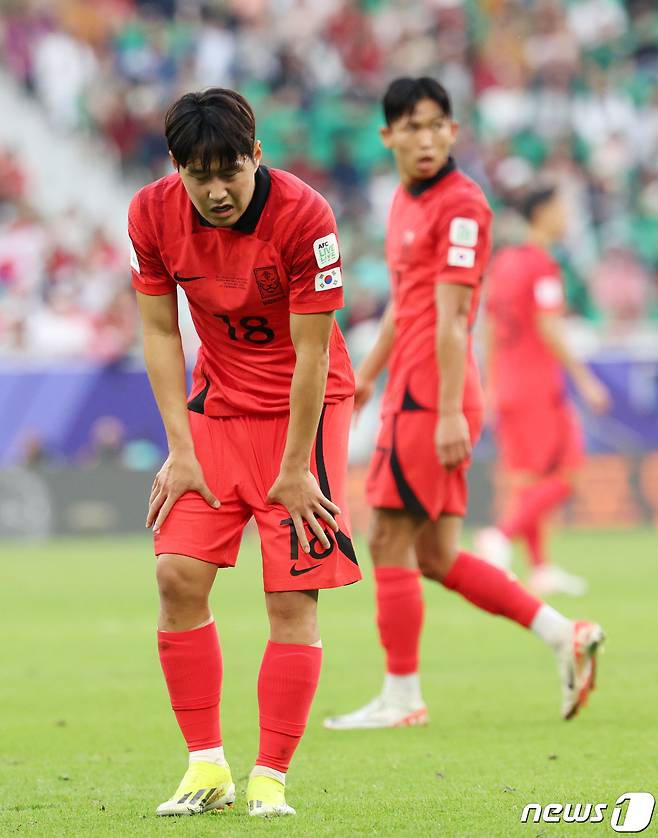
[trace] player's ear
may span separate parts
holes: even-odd
[[[171,151],[168,152],[168,153],[174,169],[179,172],[180,167],[178,162],[175,159]]]
[[[252,158],[254,162],[256,168],[258,168],[262,160],[262,145],[260,140],[256,140],[254,146],[253,154]]]
[[[450,126],[452,143],[455,143],[458,137],[460,126],[458,122],[452,119]]]
[[[392,147],[392,131],[390,126],[386,125],[379,129],[380,137],[383,144],[389,151]]]

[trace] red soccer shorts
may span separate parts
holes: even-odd
[[[495,431],[503,467],[510,471],[520,471],[543,475],[566,469],[574,469],[580,466],[584,457],[584,447],[580,422],[572,406],[566,400],[551,404],[535,404],[513,409],[503,410],[498,414]]]
[[[346,501],[347,466],[347,444],[354,400],[350,398],[324,407],[312,456],[311,469],[325,495],[339,506],[341,513],[337,518],[341,530],[336,534],[323,525],[331,543],[326,551],[308,529],[311,551],[308,556],[298,546],[296,534],[288,512],[282,505],[266,503],[267,495],[278,474],[286,440],[289,416],[212,418],[195,412],[189,414],[196,454],[210,488],[221,503],[220,509],[213,509],[196,493],[186,493],[176,503],[155,538],[155,555],[169,553],[189,556],[223,567],[235,567],[244,527],[253,515],[260,534],[265,592],[330,588],[346,585],[359,580],[361,576],[350,537],[351,530]]]
[[[368,504],[374,508],[402,509],[434,520],[443,514],[465,516],[468,493],[466,474],[470,461],[452,470],[444,469],[437,456],[434,439],[438,416],[435,412],[423,410],[412,410],[384,416],[366,483]],[[469,410],[465,415],[469,426],[472,445],[476,443],[482,427],[482,412]]]

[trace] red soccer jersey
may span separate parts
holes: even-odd
[[[288,412],[290,388],[296,358],[289,327],[290,313],[306,314],[332,311],[343,307],[342,273],[335,219],[326,199],[290,173],[261,166],[257,171],[254,197],[238,222],[229,229],[210,226],[195,209],[177,172],[139,190],[129,209],[129,233],[133,248],[131,258],[133,286],[142,293],[155,295],[175,293],[178,284],[184,289],[201,345],[194,371],[190,408],[214,417]],[[331,336],[329,369],[325,402],[332,403],[354,394],[353,374],[343,335],[336,323]]]
[[[500,409],[507,409],[545,402],[555,402],[563,397],[565,386],[561,365],[542,338],[537,327],[537,314],[543,312],[561,312],[564,304],[563,286],[559,267],[546,251],[537,246],[528,244],[503,248],[496,254],[488,275],[486,306],[488,320],[492,331],[491,386],[496,406]]]
[[[392,294],[395,324],[395,339],[389,363],[389,377],[384,398],[383,414],[394,413],[417,406],[437,412],[440,374],[437,363],[436,342],[437,312],[435,300],[436,283],[467,285],[474,288],[469,316],[469,326],[473,325],[476,316],[482,279],[491,249],[491,212],[484,194],[474,182],[459,171],[451,158],[435,177],[410,189],[398,186],[390,211],[386,249],[392,284]],[[482,394],[479,376],[469,337],[467,370],[463,401],[464,411],[482,408]]]

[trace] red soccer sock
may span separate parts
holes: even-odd
[[[322,660],[322,648],[308,645],[280,643],[269,641],[261,665],[258,681],[258,694],[260,725],[260,744],[256,765],[269,767],[283,773],[287,772],[292,757],[305,729],[309,713],[319,680]]]
[[[573,490],[567,480],[559,474],[544,478],[539,482],[521,490],[516,497],[513,511],[501,524],[499,528],[510,539],[514,538],[539,525],[540,521],[547,513],[567,499]]]
[[[419,647],[424,615],[424,604],[419,572],[415,569],[388,566],[375,568],[377,611],[377,621],[381,643],[385,651],[387,672],[394,675],[406,675],[418,672],[419,664]]]
[[[537,569],[547,564],[545,553],[545,537],[544,528],[541,522],[526,530],[523,534],[523,536],[530,563],[533,569]]]
[[[465,552],[460,552],[456,560],[443,582],[444,586],[460,594],[476,606],[493,614],[504,616],[526,627],[530,626],[537,612],[543,603],[525,590],[518,581],[499,568]]]
[[[218,747],[222,744],[220,729],[219,708],[222,678],[222,657],[215,622],[199,628],[182,632],[168,632],[158,631],[158,649],[161,664],[169,692],[172,706],[182,733],[190,751]]]

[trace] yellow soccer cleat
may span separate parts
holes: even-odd
[[[249,779],[247,794],[248,815],[258,817],[277,817],[296,814],[296,810],[287,804],[285,798],[285,785],[274,778],[263,776],[256,776]]]
[[[184,816],[200,814],[213,810],[221,810],[233,804],[235,799],[235,786],[232,780],[230,769],[228,765],[220,766],[214,763],[204,762],[195,762],[190,765],[174,795],[159,806],[156,811],[157,816]]]

